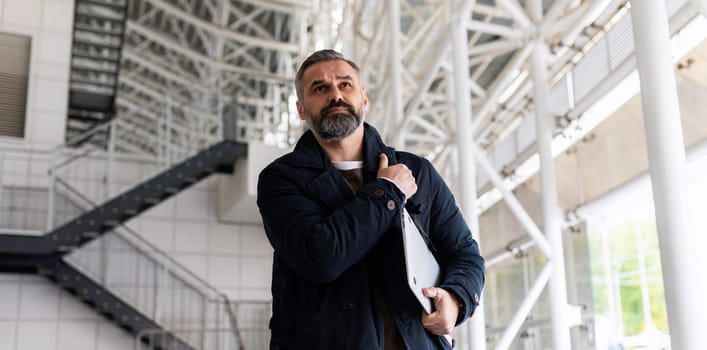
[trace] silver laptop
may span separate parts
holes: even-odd
[[[433,312],[431,300],[423,295],[422,288],[438,286],[440,275],[440,269],[438,264],[416,224],[413,221],[407,210],[403,208],[402,219],[403,242],[408,284],[410,288],[426,312],[429,313]]]

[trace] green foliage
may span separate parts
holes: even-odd
[[[601,314],[607,314],[611,311],[610,300],[620,298],[620,305],[614,305],[614,312],[621,312],[624,332],[625,336],[637,335],[643,331],[647,324],[643,310],[643,297],[641,289],[641,282],[640,265],[636,232],[640,232],[644,257],[651,320],[657,328],[667,333],[668,327],[659,251],[658,239],[654,218],[635,221],[627,216],[615,224],[608,226],[605,238],[601,232],[590,232],[589,240],[590,248],[590,258],[592,262],[592,286],[596,313]],[[612,284],[607,286],[607,280]],[[617,213],[618,216],[626,213]],[[608,251],[604,250],[608,245]]]

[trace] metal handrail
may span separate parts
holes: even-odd
[[[226,295],[222,294],[224,299],[227,312],[230,319],[231,329],[238,343],[238,350],[244,350],[245,347],[238,323],[237,318],[233,309],[233,304],[230,299],[228,299]]]
[[[138,240],[142,244],[143,244],[162,259],[164,259],[174,266],[179,268],[170,272],[176,272],[187,275],[204,286],[208,290],[220,298],[225,296],[206,281],[188,269],[184,267],[173,258],[162,251],[152,243],[147,240],[125,225],[121,224],[119,225],[130,237],[130,239]],[[73,194],[77,196],[91,206],[91,209],[97,208],[96,204],[82,194],[72,186],[61,179],[57,178],[57,182],[62,184],[68,190]],[[131,241],[126,240],[127,243],[141,253],[150,256],[149,251],[146,249],[139,247]],[[126,238],[124,233],[120,231],[116,231],[114,232],[122,238]]]

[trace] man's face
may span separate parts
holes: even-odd
[[[298,113],[314,133],[326,141],[335,141],[343,139],[349,136],[362,125],[368,104],[366,92],[360,88],[358,72],[345,61],[336,60],[316,63],[306,69],[301,79],[303,91],[302,99],[297,101]]]

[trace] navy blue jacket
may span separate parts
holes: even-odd
[[[429,235],[442,271],[441,287],[455,294],[462,305],[458,323],[468,318],[477,306],[484,282],[484,262],[450,191],[430,162],[420,157],[385,146],[374,128],[365,123],[364,142],[364,187],[354,195],[341,173],[333,165],[310,131],[302,136],[293,151],[276,160],[262,171],[259,178],[257,200],[267,236],[274,249],[272,284],[273,315],[270,321],[271,349],[383,349],[383,315],[378,301],[382,301],[390,311],[408,349],[451,349],[447,341],[426,331],[421,324],[422,308],[407,286],[400,226],[404,195],[392,182],[376,178],[380,152],[386,153],[390,165],[402,162],[413,171],[419,190],[404,205]]]

